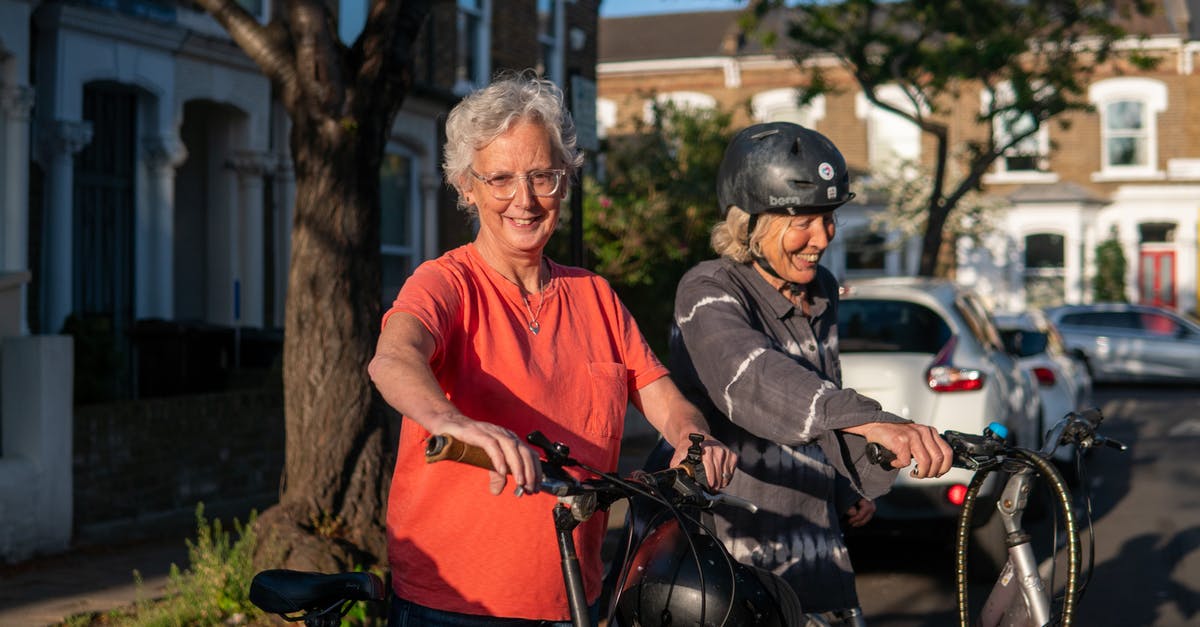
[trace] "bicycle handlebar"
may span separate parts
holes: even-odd
[[[955,457],[953,466],[974,471],[997,464],[1017,447],[1007,444],[1004,434],[1008,431],[993,421],[981,434],[972,434],[951,430],[944,431],[940,436],[950,445]],[[1122,451],[1128,449],[1125,444],[1099,434],[1097,430],[1103,418],[1098,408],[1090,408],[1080,413],[1070,412],[1047,432],[1042,448],[1033,452],[1048,459],[1058,447],[1073,444],[1084,449],[1103,445]],[[872,442],[867,445],[866,453],[870,462],[891,470],[891,464],[896,458],[895,454],[880,444]]]
[[[551,443],[540,432],[534,431],[526,438],[546,453],[546,459],[539,459],[543,476],[539,489],[558,497],[564,497],[594,494],[604,499],[599,508],[607,508],[612,502],[635,495],[648,496],[647,492],[670,495],[671,505],[708,509],[718,504],[726,504],[757,512],[757,506],[741,498],[709,490],[701,460],[702,452],[700,444],[705,438],[699,434],[691,434],[692,445],[688,450],[688,455],[678,466],[654,472],[636,472],[624,479],[589,468],[569,457],[569,451],[562,443]],[[495,470],[484,449],[444,434],[430,436],[426,445],[426,462],[454,461],[471,465],[488,470]],[[578,480],[562,470],[569,466],[578,466],[593,474],[595,478]],[[518,486],[518,495],[524,492]]]

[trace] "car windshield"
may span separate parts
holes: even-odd
[[[841,300],[839,307],[838,321],[839,346],[842,353],[867,352],[910,352],[935,354],[942,348],[952,335],[950,327],[937,313],[922,305],[910,302],[878,299],[856,299]]]

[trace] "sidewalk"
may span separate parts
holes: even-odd
[[[130,544],[86,548],[63,554],[41,557],[14,565],[0,566],[0,627],[33,627],[59,624],[70,616],[85,612],[103,612],[133,604],[139,600],[161,596],[165,589],[171,564],[185,568],[188,563],[187,548],[182,538],[154,540]],[[140,573],[142,581],[140,586],[135,582],[134,569]]]
[[[41,557],[14,565],[0,565],[0,627],[40,627],[60,624],[70,616],[86,612],[103,612],[131,605],[140,600],[156,598],[164,593],[170,567],[174,563],[182,569],[189,565],[186,545],[183,537],[152,540],[127,544],[84,548],[57,555]],[[657,435],[641,416],[632,411],[627,419],[620,469],[623,474],[641,466]],[[614,506],[610,516],[610,527],[622,524],[624,509]],[[140,573],[142,581],[140,586],[135,582],[134,569]]]

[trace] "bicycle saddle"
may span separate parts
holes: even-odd
[[[283,614],[314,610],[323,610],[346,601],[376,601],[385,599],[386,590],[382,581],[377,575],[367,572],[352,572],[327,574],[278,569],[260,571],[253,579],[249,591],[250,602],[268,613]]]

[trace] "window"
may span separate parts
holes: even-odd
[[[655,106],[671,105],[680,111],[695,111],[716,108],[716,101],[714,97],[700,92],[679,91],[660,94],[652,101],[647,101],[643,112],[644,120],[648,123],[653,123],[656,117]]]
[[[1033,131],[1035,121],[1030,114],[1004,109],[1013,99],[1012,88],[1006,83],[993,92],[986,91],[981,94],[982,111],[985,115],[995,111],[992,130],[993,140],[997,147],[1008,146],[994,163],[993,172],[986,177],[992,182],[1055,182],[1058,176],[1047,172],[1050,145],[1048,128],[1044,125]],[[1025,136],[1014,144],[1007,146],[1018,136]]]
[[[538,40],[540,51],[538,71],[542,76],[558,84],[563,84],[563,60],[564,22],[561,0],[537,0],[537,10]]]
[[[490,0],[458,0],[457,25],[458,40],[457,47],[455,93],[464,94],[475,88],[486,84],[490,73],[489,34],[491,4]]]
[[[617,124],[617,114],[618,110],[616,102],[607,98],[598,98],[596,104],[597,136],[600,139],[607,138],[609,133]]]
[[[1039,233],[1025,236],[1025,268],[1024,283],[1026,306],[1032,309],[1059,305],[1064,302],[1065,286],[1065,249],[1064,238],[1061,234],[1047,233]]]
[[[1149,312],[1142,312],[1139,317],[1140,328],[1144,330],[1150,335],[1164,337],[1174,337],[1178,335],[1183,327],[1175,320],[1168,316],[1161,314]]]
[[[774,89],[756,94],[752,99],[751,103],[752,115],[757,122],[767,122],[782,121],[791,122],[810,128],[814,128],[817,122],[825,117],[825,96],[818,96],[804,106],[799,105],[799,94],[797,89]]]
[[[872,104],[860,93],[857,98],[857,115],[867,123],[868,159],[872,175],[894,176],[900,173],[904,166],[917,163],[921,152],[921,131],[913,122],[902,116]],[[877,94],[880,100],[902,111],[916,112],[911,100],[900,87],[885,86],[878,89]]]
[[[839,350],[843,353],[868,352],[907,352],[936,354],[951,337],[950,327],[937,313],[922,305],[906,301],[875,299],[855,299],[843,299],[838,306],[838,322]]]
[[[1089,90],[1089,100],[1095,105],[1099,115],[1101,139],[1101,171],[1092,177],[1096,179],[1162,177],[1158,169],[1157,144],[1157,116],[1166,109],[1167,94],[1165,85],[1159,81],[1145,78],[1117,78],[1097,82]]]
[[[864,228],[850,230],[845,237],[845,268],[848,272],[865,271],[879,272],[885,270],[887,243],[885,237]]]
[[[1078,313],[1064,315],[1062,319],[1062,325],[1093,327],[1103,327],[1113,329],[1133,329],[1138,328],[1139,324],[1135,314],[1131,312],[1115,312]]]
[[[415,155],[401,148],[390,147],[384,158],[380,176],[381,206],[382,303],[387,310],[403,283],[419,263],[421,223],[421,210],[417,161]]]

